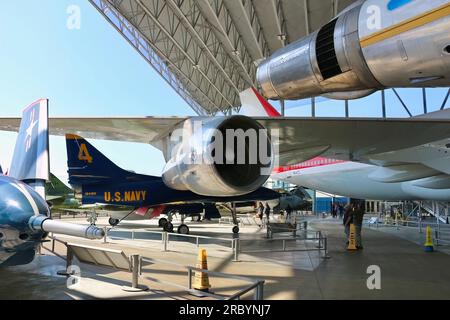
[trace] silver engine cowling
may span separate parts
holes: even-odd
[[[357,99],[368,95],[380,89],[395,87],[409,88],[418,87],[447,87],[450,82],[450,41],[448,37],[450,30],[450,17],[441,17],[449,8],[445,0],[424,1],[415,5],[403,6],[396,10],[388,10],[387,6],[376,0],[368,0],[359,2],[346,10],[319,30],[281,49],[260,64],[257,71],[257,84],[260,91],[266,98],[277,100],[282,99],[293,100],[323,95],[335,99]],[[416,25],[410,21],[427,14],[432,8],[434,13],[432,22]]]
[[[344,13],[317,31],[281,49],[259,66],[257,72],[257,81],[259,88],[266,98],[273,99],[299,99],[322,95],[326,93],[342,92],[340,99],[347,98],[344,93],[349,91],[349,98],[355,95],[355,92],[363,92],[369,88],[382,88],[381,84],[373,77],[364,59],[358,35],[358,20],[360,7],[356,7]]]
[[[266,129],[256,121],[244,116],[232,116],[230,117],[202,118],[192,118],[187,120],[168,137],[167,143],[171,156],[163,171],[163,180],[168,187],[178,190],[188,190],[200,195],[209,196],[237,196],[246,194],[254,191],[263,185],[267,180],[273,168],[273,153],[272,142]]]

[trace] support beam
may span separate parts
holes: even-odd
[[[381,92],[381,101],[382,105],[381,103],[382,109],[382,117],[385,119],[387,117],[386,112],[386,94],[384,88]]]
[[[304,19],[305,25],[306,36],[310,34],[310,26],[309,7],[308,0],[304,0],[304,13],[305,21]]]
[[[191,79],[178,69],[176,65],[170,63],[168,59],[164,59],[161,51],[153,44],[142,33],[129,23],[125,17],[120,14],[107,0],[88,0],[104,17],[124,38],[128,43],[134,47],[137,51],[150,65],[191,107],[198,115],[206,115],[204,108],[205,106],[199,104],[203,99],[193,96],[190,91],[180,80],[185,80],[197,90],[194,91],[200,94],[217,110],[220,111],[220,109],[204,92],[193,83]],[[171,69],[176,70],[175,74]]]
[[[155,24],[165,35],[171,42],[179,51],[190,63],[192,67],[196,67],[197,63],[192,58],[183,48],[177,41],[169,31],[149,9],[141,0],[135,0],[139,6]],[[228,105],[229,107],[233,107],[233,103],[230,101],[228,99],[209,77],[199,68],[196,69],[224,100]]]
[[[261,59],[265,58],[266,54],[268,55],[267,43],[264,37],[263,31],[261,27],[257,18],[256,13],[252,1],[248,0],[244,1],[240,0],[231,0],[238,6],[239,6],[243,13],[242,17],[244,18],[246,24],[252,39],[254,48],[257,48],[258,55],[255,59]]]
[[[284,118],[285,115],[285,102],[284,100],[280,100],[281,114]]]
[[[450,96],[450,88],[447,93],[446,97],[445,97],[441,107],[440,110],[444,110],[445,107]]]
[[[345,117],[348,118],[349,118],[349,100],[345,100]]]
[[[406,111],[409,115],[411,117],[413,117],[412,113],[410,111],[403,100],[400,96],[396,89],[394,88],[392,88],[392,90],[395,94],[402,105]]]
[[[338,15],[339,11],[339,0],[333,0],[333,14],[335,18]]]
[[[427,102],[427,97],[426,88],[422,88],[422,92],[423,106],[424,114],[427,114],[428,113]]]
[[[194,38],[202,49],[209,57],[211,62],[216,65],[218,69],[227,81],[234,89],[238,95],[240,91],[236,86],[232,79],[228,75],[228,74],[224,69],[218,62],[217,58],[211,51],[208,46],[203,40],[199,34],[187,19],[183,12],[181,10],[176,4],[173,0],[166,0],[166,2],[171,9],[182,22],[185,27]]]
[[[311,115],[313,118],[316,117],[316,99],[317,98],[313,97],[311,99]]]
[[[240,38],[236,39],[231,39],[230,33],[239,36],[236,28],[233,24],[232,20],[227,11],[226,8],[222,2],[218,2],[206,0],[197,0],[198,5],[206,16],[212,21],[207,20],[219,40],[220,39],[224,44],[225,48],[229,48],[227,54],[239,51],[239,55],[235,55],[235,60],[240,66],[247,82],[252,86],[256,86],[251,75],[253,65],[244,65],[245,56],[249,58],[246,60],[253,61],[249,57],[245,46]],[[216,13],[223,15],[225,20],[229,22],[227,26],[223,26],[217,14]],[[215,8],[211,7],[215,4],[223,7]]]
[[[284,14],[282,10],[282,7],[281,0],[272,0],[271,3],[273,4],[272,7],[274,12],[277,29],[278,34],[283,47],[288,43],[289,43],[285,25],[285,19]]]

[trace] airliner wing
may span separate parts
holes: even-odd
[[[269,130],[274,129],[279,131],[279,143],[280,165],[293,164],[319,156],[323,156],[337,159],[359,161],[364,161],[373,155],[418,146],[440,140],[450,139],[450,120],[413,118],[401,119],[333,118],[257,118],[260,123]]]
[[[272,132],[274,142],[279,148],[280,161],[278,165],[287,165],[301,162],[320,155],[345,160],[363,161],[372,155],[400,150],[450,138],[450,119],[422,118],[394,119],[352,118],[348,119],[338,118],[275,118],[261,117],[255,119]],[[49,123],[51,135],[63,135],[68,132],[80,135],[87,138],[130,142],[149,143],[161,149],[160,141],[165,137],[179,124],[187,118],[179,117],[167,117],[163,118],[149,117],[139,118],[51,118]],[[0,120],[0,131],[18,131],[20,119],[5,118]],[[275,137],[278,131],[278,139]]]
[[[160,137],[164,137],[177,125],[187,119],[187,117],[163,117],[159,118],[151,117],[91,117],[69,118],[56,117],[49,119],[49,130],[51,135],[63,136],[67,133],[73,133],[91,139],[133,142],[142,143],[151,143],[154,141],[158,141]],[[17,132],[20,122],[20,118],[4,118],[0,120],[0,131],[10,131]]]

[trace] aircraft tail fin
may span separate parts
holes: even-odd
[[[79,136],[71,134],[66,134],[66,144],[68,163],[69,184],[74,185],[95,184],[109,182],[138,181],[151,179],[156,177],[137,174],[123,169],[118,166],[99,151],[86,140]]]
[[[281,117],[281,114],[263,97],[261,95],[255,88],[250,88],[240,93],[241,107],[240,114],[251,117]]]
[[[23,181],[33,187],[45,200],[45,183],[49,178],[49,149],[48,126],[48,99],[42,99],[33,103],[23,110],[23,114],[9,172],[9,176],[19,180]]]

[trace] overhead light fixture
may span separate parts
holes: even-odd
[[[286,34],[280,34],[278,35],[277,36],[280,41],[285,41],[287,38]]]

